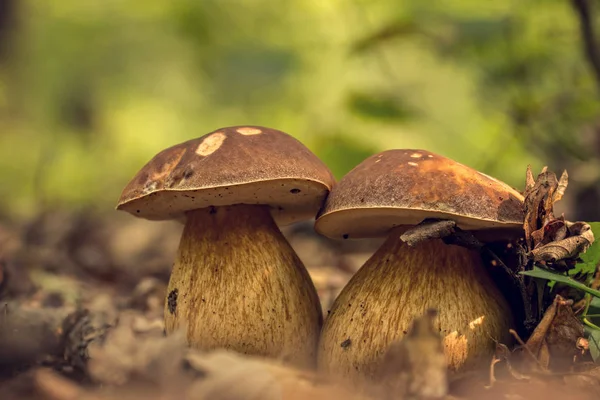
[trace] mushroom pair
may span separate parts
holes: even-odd
[[[318,364],[322,371],[356,381],[377,379],[377,372],[389,346],[404,336],[414,318],[421,316],[430,308],[438,309],[437,325],[444,340],[446,361],[451,371],[469,369],[488,361],[495,348],[495,340],[507,344],[510,340],[509,330],[514,324],[509,305],[489,275],[478,253],[461,246],[447,245],[440,239],[425,240],[412,247],[399,238],[407,229],[429,218],[453,220],[460,229],[471,231],[480,238],[495,239],[517,237],[522,234],[523,210],[523,196],[506,184],[447,158],[422,150],[389,150],[369,157],[342,178],[332,190],[315,224],[316,232],[331,238],[350,239],[387,236],[387,240],[358,271],[340,293],[324,323],[318,351]]]
[[[152,220],[177,219],[186,222],[171,275],[165,305],[165,327],[167,335],[180,328],[185,330],[189,344],[200,349],[227,348],[242,353],[267,356],[281,359],[302,367],[310,367],[315,363],[317,345],[323,317],[317,293],[306,268],[277,226],[315,217],[334,182],[334,178],[327,166],[295,138],[277,130],[254,126],[239,126],[221,129],[169,148],[159,153],[145,165],[124,189],[117,207],[135,216]]]

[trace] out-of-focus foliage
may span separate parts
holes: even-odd
[[[163,148],[227,125],[256,124],[282,129],[296,136],[326,161],[338,178],[371,153],[390,148],[427,148],[472,166],[522,188],[527,163],[538,170],[544,162],[559,168],[572,160],[593,162],[594,152],[580,132],[595,124],[600,107],[597,88],[582,51],[578,21],[567,0],[483,2],[474,0],[334,1],[207,0],[199,1],[119,0],[95,1],[13,0],[17,5],[11,37],[9,56],[0,59],[0,203],[15,213],[27,213],[40,204],[96,205],[105,209],[112,207],[125,184],[150,157]]]

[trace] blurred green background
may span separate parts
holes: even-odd
[[[523,189],[526,168],[529,163],[537,174],[544,164],[559,174],[565,167],[571,175],[565,203],[569,219],[600,220],[600,131],[599,72],[594,70],[594,57],[598,57],[594,29],[599,22],[600,4],[591,0],[546,0],[486,2],[478,0],[345,0],[171,0],[0,0],[0,214],[21,218],[50,207],[90,208],[112,212],[121,190],[142,165],[161,149],[227,125],[254,124],[277,128],[296,136],[325,161],[339,178],[373,152],[391,148],[424,148],[452,158]]]

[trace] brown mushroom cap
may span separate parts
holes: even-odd
[[[520,229],[523,223],[523,196],[505,183],[445,157],[423,150],[403,149],[385,151],[369,157],[343,177],[328,196],[324,208],[319,214],[314,228],[320,233],[331,238],[360,238],[385,236],[394,226],[415,225],[428,218],[453,219],[462,230],[479,230],[505,228]]]
[[[236,126],[219,129],[201,137],[174,146],[160,152],[143,167],[124,189],[116,209],[125,211],[135,216],[151,220],[181,219],[186,211],[213,206],[223,206],[237,204],[263,204],[271,206],[273,216],[279,224],[286,224],[305,219],[314,218],[335,180],[327,166],[299,141],[286,133],[273,129],[256,126]]]

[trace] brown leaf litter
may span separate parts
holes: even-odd
[[[567,270],[573,267],[577,261],[578,256],[588,248],[594,241],[594,236],[589,224],[582,222],[570,222],[565,220],[564,215],[558,217],[554,216],[554,206],[563,196],[568,185],[568,173],[564,171],[560,179],[545,166],[535,181],[530,167],[527,168],[526,189],[524,193],[525,203],[524,234],[528,252],[528,257],[534,262],[540,263],[552,268],[562,270]]]

